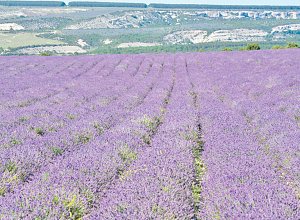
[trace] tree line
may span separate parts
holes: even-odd
[[[131,3],[109,2],[89,2],[73,1],[69,2],[68,6],[73,7],[122,7],[141,8],[145,8],[178,9],[231,9],[235,10],[240,9],[248,9],[252,10],[257,9],[257,10],[261,9],[262,10],[266,9],[273,10],[299,10],[300,6],[270,6],[266,5],[262,6],[254,5],[219,5],[197,4],[164,4],[152,3],[148,5],[144,3]],[[66,2],[60,1],[11,1],[5,0],[7,1],[0,1],[0,5],[5,6],[29,6],[62,7],[67,6]]]

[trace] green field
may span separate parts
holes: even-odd
[[[64,42],[56,40],[42,38],[33,33],[0,33],[0,47],[4,49],[11,48],[25,47],[30,46],[49,45],[60,45],[64,44]]]

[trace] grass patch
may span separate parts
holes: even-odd
[[[64,208],[66,209],[69,214],[68,218],[74,220],[78,220],[82,219],[85,213],[85,208],[81,201],[78,200],[76,195],[73,195],[72,199],[63,201]]]

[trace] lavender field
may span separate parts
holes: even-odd
[[[60,57],[0,57],[0,219],[167,219],[217,219],[289,219],[296,220],[300,218],[300,49],[269,51],[138,55],[111,55]]]

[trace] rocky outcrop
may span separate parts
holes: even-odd
[[[193,43],[193,44],[209,42],[232,42],[255,41],[265,41],[265,39],[268,34],[267,32],[261,30],[251,29],[234,29],[232,30],[220,30],[216,31],[209,35],[207,35],[207,31],[199,30],[185,31],[181,31],[175,32],[164,37],[165,42],[172,44],[185,43]]]
[[[197,30],[193,30],[189,31],[181,31],[175,32],[164,37],[164,41],[165,41],[172,44],[185,43],[190,43],[190,42],[195,44],[204,42],[204,41],[207,36],[207,31]]]
[[[299,12],[289,11],[291,12],[283,11],[254,11],[222,10],[211,10],[207,11],[203,10],[193,10],[189,11],[183,10],[127,10],[129,11],[117,12],[103,15],[99,17],[89,20],[83,21],[69,26],[65,29],[88,29],[111,28],[137,28],[146,26],[152,24],[161,24],[168,25],[175,24],[179,25],[191,21],[195,22],[199,21],[203,21],[203,19],[275,19],[295,19],[299,18]]]
[[[272,28],[272,32],[271,32],[272,34],[279,33],[283,33],[291,31],[300,31],[300,24],[291,24],[287,25],[279,26]]]
[[[233,30],[219,30],[214,32],[205,39],[205,42],[215,42],[219,41],[224,42],[234,42],[253,41],[264,41],[266,36],[269,34],[265,31],[253,29],[235,29]]]

